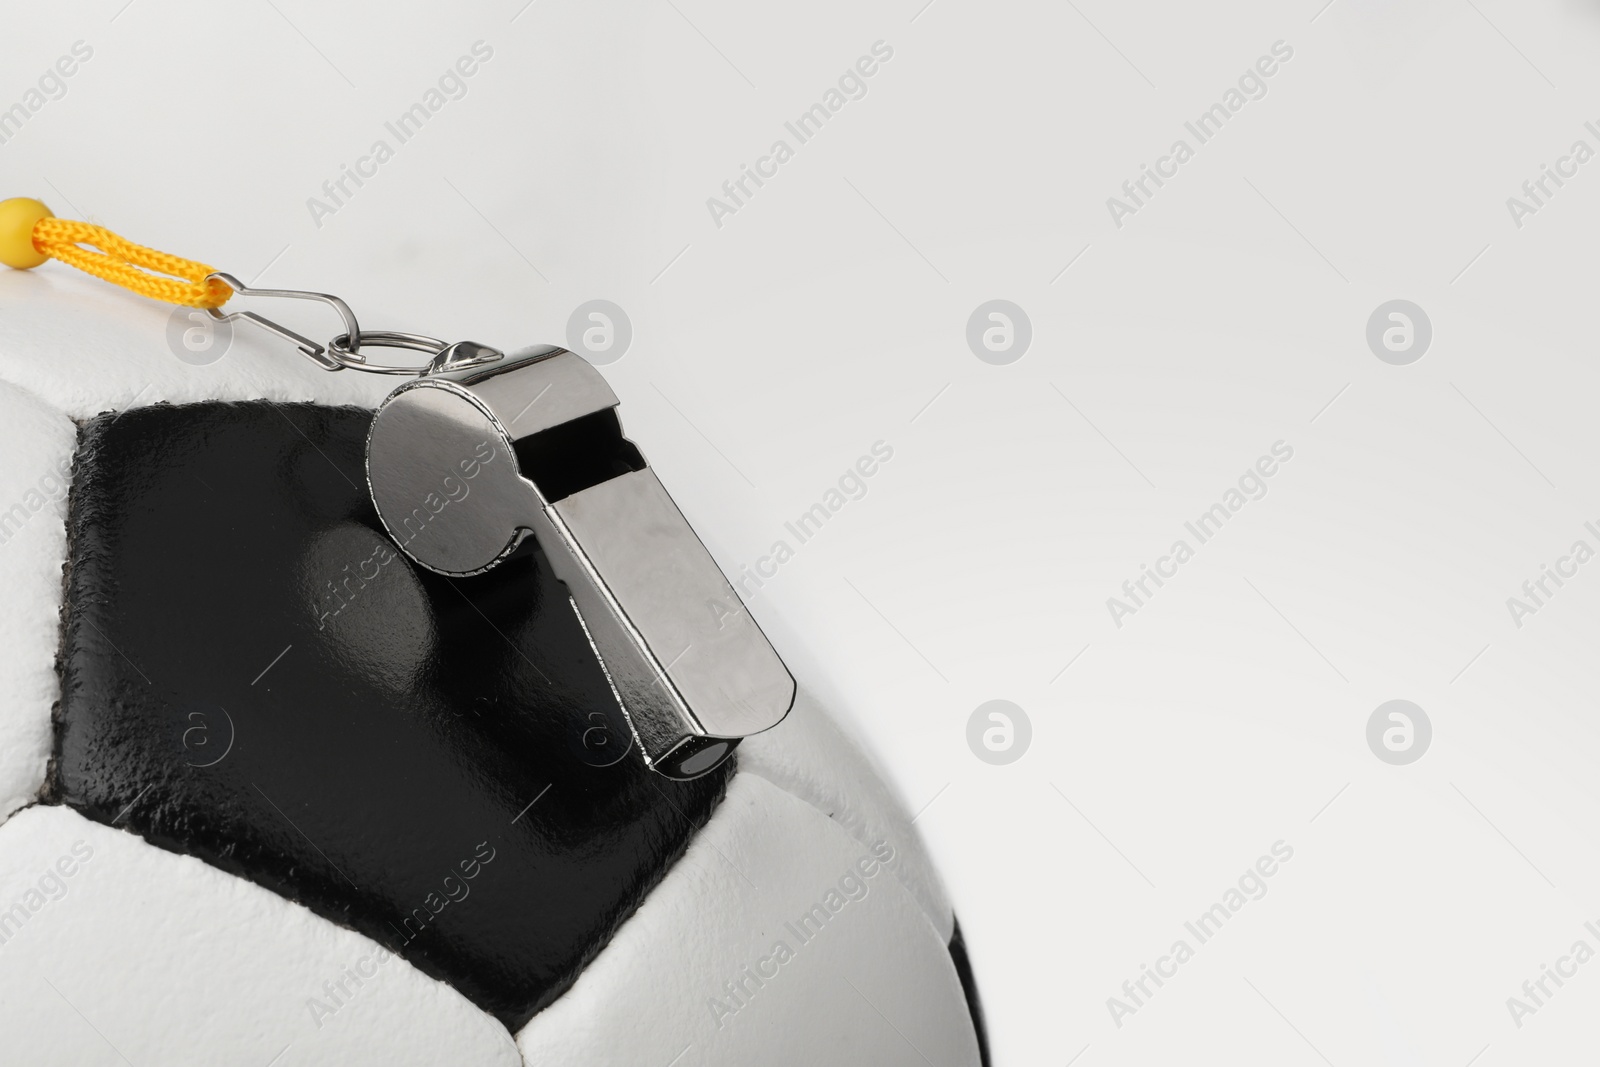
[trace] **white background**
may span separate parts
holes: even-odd
[[[1505,1002],[1600,920],[1595,667],[1600,562],[1588,565],[1518,629],[1505,602],[1600,519],[1591,249],[1600,210],[1600,161],[1587,164],[1519,228],[1505,202],[1600,120],[1600,4],[1575,0],[1298,0],[1294,3],[815,3],[784,8],[709,0],[455,5],[114,1],[10,8],[0,46],[0,107],[10,106],[79,39],[94,55],[0,150],[0,196],[25,195],[264,285],[330,290],[347,297],[367,325],[510,345],[563,340],[574,307],[604,297],[631,317],[633,345],[607,369],[629,428],[723,566],[737,575],[879,439],[895,456],[751,601],[802,682],[820,691],[875,749],[940,862],[972,950],[999,1063],[1497,1064],[1567,1062],[1592,1053],[1600,964],[1591,962],[1518,1028]],[[1115,626],[1105,603],[1280,439],[1294,457],[1139,613]],[[1294,858],[1137,1013],[1114,1024],[1107,1002],[1280,838]],[[894,56],[738,213],[715,225],[706,203],[880,39]],[[1159,156],[1277,40],[1294,49],[1266,87],[1119,229],[1105,201]],[[306,205],[480,39],[494,55],[395,157],[319,227]],[[1416,701],[1433,721],[1432,748],[1409,767],[1381,763],[1364,739],[1372,710],[1394,697]],[[968,716],[996,697],[1017,702],[1032,720],[1032,745],[1017,763],[990,767],[967,748]],[[1426,309],[1434,340],[1419,362],[1393,367],[1367,348],[1368,315],[1396,297]],[[967,348],[968,315],[996,297],[1026,310],[1034,339],[1019,362],[990,366]],[[103,287],[94,298],[128,305],[133,344],[164,344],[166,311]]]

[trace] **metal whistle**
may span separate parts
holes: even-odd
[[[422,566],[448,576],[476,575],[497,565],[531,532],[569,592],[571,602],[651,769],[684,780],[706,773],[728,756],[740,738],[773,727],[787,715],[796,694],[792,676],[636,447],[623,436],[614,391],[586,360],[561,348],[542,346],[507,355],[465,341],[438,352],[426,373],[394,390],[377,410],[367,442],[367,477],[372,498],[386,530],[406,555]]]

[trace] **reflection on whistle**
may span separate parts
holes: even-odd
[[[652,769],[671,777],[697,777],[721,763],[740,738],[778,724],[794,702],[795,684],[781,660],[635,446],[622,435],[615,395],[592,365],[566,350],[541,346],[484,366],[430,373],[397,389],[378,410],[368,440],[368,480],[375,506],[386,528],[407,555],[426,568],[456,576],[481,573],[505,558],[530,531],[567,587],[575,610]]]

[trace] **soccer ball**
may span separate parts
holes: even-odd
[[[490,574],[456,581],[415,568],[383,536],[366,494],[361,451],[372,410],[394,380],[323,372],[270,339],[236,334],[224,359],[205,359],[209,326],[60,271],[0,274],[0,572],[9,603],[0,620],[0,1026],[10,1062],[178,1064],[980,1064],[981,1016],[953,911],[902,807],[804,687],[789,717],[704,778],[678,783],[645,769],[586,638],[545,558],[531,545]]]

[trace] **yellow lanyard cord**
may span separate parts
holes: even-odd
[[[25,197],[0,201],[0,262],[17,269],[30,269],[52,258],[141,295],[169,303],[199,308],[219,308],[234,292],[220,280],[206,278],[217,271],[211,266],[138,245],[102,227],[83,222],[56,218],[42,202]]]

